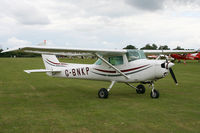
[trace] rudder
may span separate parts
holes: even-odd
[[[60,63],[56,56],[54,55],[52,55],[42,54],[43,61],[46,69],[49,70],[51,70],[57,66],[61,64]]]

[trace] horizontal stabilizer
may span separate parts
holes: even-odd
[[[54,70],[40,69],[35,69],[31,70],[25,70],[23,71],[29,74],[34,72],[35,73],[48,72],[61,72],[61,70]]]

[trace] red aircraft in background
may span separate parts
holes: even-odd
[[[198,53],[190,54],[192,53],[188,54],[172,54],[170,55],[173,59],[174,57],[174,60],[178,60],[180,63],[180,60],[196,60],[200,61],[200,52]]]

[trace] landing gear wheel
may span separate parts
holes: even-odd
[[[150,94],[151,98],[159,98],[159,92],[158,91],[154,89],[153,93],[152,90]]]
[[[136,92],[139,94],[144,94],[145,93],[145,89],[144,85],[141,84],[137,86]]]
[[[102,88],[101,88],[98,93],[99,98],[108,98],[108,94],[109,94],[107,90],[108,89]]]

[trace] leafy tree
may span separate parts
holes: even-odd
[[[127,45],[127,46],[122,49],[137,49],[135,46],[131,45]]]
[[[180,47],[180,46],[176,46],[178,47],[172,50],[183,50],[185,49]]]
[[[2,57],[3,53],[1,53],[3,50],[4,49],[0,49],[0,57]]]
[[[146,44],[145,47],[142,47],[141,50],[148,49],[152,49],[151,45],[150,44]]]
[[[149,50],[156,50],[158,48],[156,44],[151,44],[153,45],[147,44],[146,43],[145,47],[142,47],[141,50],[146,50],[144,49]]]
[[[159,47],[155,44],[152,44],[152,48],[155,50]]]
[[[167,45],[163,45],[162,47],[162,45],[157,49],[162,50],[170,50],[170,49]]]

